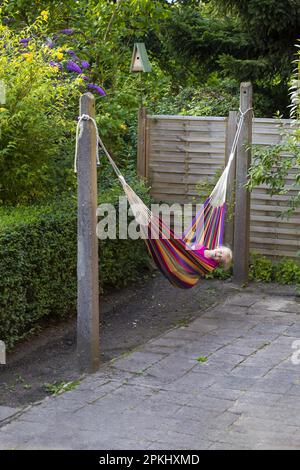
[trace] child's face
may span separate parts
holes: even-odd
[[[212,256],[217,262],[221,262],[226,264],[230,262],[230,256],[227,250],[225,250],[222,248],[218,248],[214,250],[213,251],[213,256]]]

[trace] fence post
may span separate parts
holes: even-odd
[[[227,188],[227,194],[226,198],[228,210],[227,211],[227,218],[225,226],[225,244],[229,244],[232,249],[234,241],[234,206],[235,200],[234,196],[235,192],[235,173],[236,169],[235,158],[231,165],[228,177]],[[227,164],[232,147],[237,126],[237,117],[238,113],[235,111],[229,111],[226,134],[225,164]]]
[[[87,372],[95,372],[99,366],[99,295],[98,272],[98,240],[96,235],[97,185],[96,148],[96,134],[94,124],[89,120],[82,120],[82,131],[79,136],[78,141],[77,166],[78,184],[78,233],[77,284],[78,289],[77,308],[77,353],[80,370]],[[85,114],[95,118],[95,99],[91,93],[84,93],[80,99],[80,115]]]
[[[234,281],[240,284],[244,284],[248,282],[249,259],[250,225],[250,193],[245,187],[246,182],[251,159],[251,151],[248,147],[252,142],[252,110],[246,114],[237,147],[236,164],[236,190],[235,215],[234,238],[234,258],[233,275]],[[250,82],[242,82],[240,86],[240,109],[243,113],[252,107],[252,86]]]
[[[137,172],[138,176],[142,177],[146,177],[147,175],[146,149],[146,131],[147,109],[144,107],[140,107],[138,113],[138,123],[137,146]]]

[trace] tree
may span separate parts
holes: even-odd
[[[256,105],[266,115],[271,116],[278,110],[285,115],[288,102],[288,84],[291,73],[291,63],[296,52],[294,44],[298,38],[300,27],[300,0],[210,0],[191,6],[189,1],[184,5],[180,2],[174,2],[171,9],[172,14],[163,28],[165,48],[174,59],[188,72],[203,81],[212,71],[216,72],[222,77],[230,77],[238,82],[248,80],[254,82],[255,100]]]

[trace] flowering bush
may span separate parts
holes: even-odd
[[[66,44],[58,46],[46,35],[47,30],[48,12],[44,10],[32,25],[17,33],[5,26],[0,26],[0,80],[4,81],[6,92],[6,100],[0,109],[0,203],[24,203],[40,198],[46,189],[48,194],[61,189],[60,185],[74,185],[74,179],[66,176],[71,175],[74,140],[69,138],[75,135],[75,130],[78,106],[78,100],[80,93],[87,90],[89,86],[95,91],[103,96],[105,92],[101,87],[87,82],[87,77],[83,76],[82,71],[88,69],[89,63],[83,59],[80,67]]]

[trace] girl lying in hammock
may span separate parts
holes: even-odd
[[[232,252],[230,248],[225,246],[220,246],[216,248],[211,250],[204,246],[203,246],[195,244],[191,247],[196,254],[200,254],[204,256],[204,257],[215,261],[216,265],[222,264],[224,269],[229,269],[230,266],[232,261]]]

